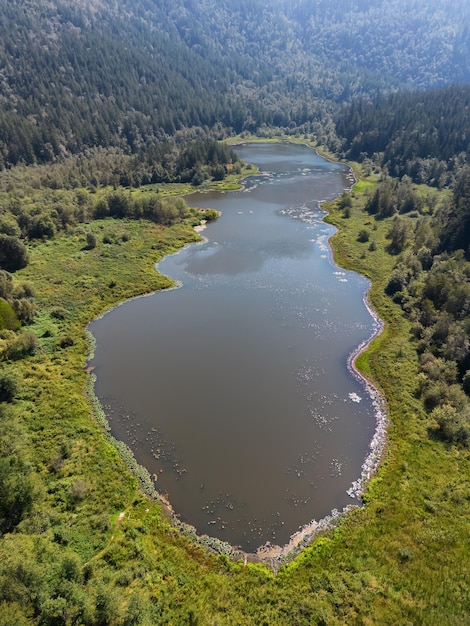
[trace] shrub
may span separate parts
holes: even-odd
[[[29,299],[25,298],[21,298],[14,301],[13,305],[18,318],[22,324],[28,324],[32,322],[34,318],[36,311],[36,307],[33,301]]]
[[[1,298],[0,299],[0,329],[4,329],[15,330],[19,329],[20,325],[17,315],[11,305]]]
[[[448,441],[461,444],[467,447],[470,445],[470,410],[468,407],[462,411],[458,411],[452,406],[448,404],[444,404],[443,406],[435,408],[432,415],[438,426],[438,431],[441,437]]]
[[[6,300],[10,300],[13,290],[13,283],[11,274],[8,271],[0,270],[0,297]]]
[[[27,332],[19,335],[11,342],[7,346],[4,352],[3,356],[8,359],[13,360],[18,360],[27,356],[34,354],[34,353],[38,346],[38,340],[35,334],[31,332]]]
[[[74,341],[72,337],[68,336],[64,336],[66,337],[61,338],[59,343],[60,347],[61,348],[65,348],[70,347],[74,345]]]
[[[409,548],[406,545],[405,547],[401,547],[398,552],[398,556],[400,561],[404,563],[410,560],[411,556],[411,552]]]
[[[9,272],[13,272],[26,266],[29,260],[26,248],[23,242],[16,237],[3,234],[0,234],[0,268]]]
[[[51,311],[50,316],[55,319],[61,320],[65,319],[66,311],[63,307],[56,307]]]
[[[86,238],[87,244],[87,248],[90,250],[96,248],[97,243],[97,239],[95,235],[92,233],[87,233]]]
[[[88,492],[88,485],[85,480],[78,479],[72,484],[71,489],[71,496],[72,500],[76,503],[82,501],[86,496]]]
[[[56,231],[56,227],[54,223],[50,217],[46,215],[39,215],[34,218],[30,228],[28,232],[30,239],[46,239],[54,237]]]
[[[423,397],[424,404],[427,410],[431,410],[434,409],[445,402],[448,394],[447,384],[443,382],[434,382],[429,385],[424,394],[424,399]]]
[[[467,395],[470,395],[470,370],[467,370],[464,376],[463,377],[463,382],[462,380],[463,388],[464,390]]]
[[[10,214],[0,216],[0,232],[5,234],[11,236],[19,237],[21,234],[21,230],[16,219]]]
[[[20,386],[18,377],[10,372],[0,370],[0,402],[12,402],[18,393]]]
[[[34,297],[35,295],[34,287],[29,283],[24,283],[19,286],[16,286],[13,291],[13,298],[16,299],[25,298],[30,299]]]
[[[361,229],[358,235],[358,236],[357,240],[362,243],[365,243],[369,241],[370,235],[369,231],[366,229]]]
[[[219,212],[213,209],[206,209],[203,213],[203,218],[207,221],[211,221],[216,220],[220,216]]]
[[[352,206],[352,201],[351,194],[345,191],[344,191],[341,196],[339,200],[339,208],[344,210],[345,213],[348,209],[349,210],[349,214],[347,217],[351,216],[350,215],[350,209]]]

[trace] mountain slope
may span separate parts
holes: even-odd
[[[8,166],[20,162],[46,162],[63,153],[78,152],[87,146],[120,146],[133,153],[150,142],[170,136],[206,133],[210,128],[218,137],[226,131],[254,130],[261,125],[298,126],[320,119],[327,102],[338,102],[360,94],[404,86],[426,88],[450,82],[468,81],[469,23],[470,9],[449,0],[445,13],[436,2],[394,0],[388,3],[369,0],[347,1],[336,7],[323,0],[314,2],[278,0],[267,5],[260,0],[215,1],[211,0],[124,0],[108,2],[101,0],[31,0],[27,2],[16,0],[0,7],[2,38],[0,45],[0,166]]]

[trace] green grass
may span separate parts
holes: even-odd
[[[246,565],[207,552],[171,526],[163,508],[143,495],[137,482],[95,418],[86,391],[88,375],[84,369],[89,348],[84,331],[91,318],[130,297],[169,286],[169,279],[156,273],[153,266],[161,256],[198,237],[188,225],[163,228],[150,223],[107,220],[82,225],[66,235],[31,247],[31,265],[15,274],[17,282],[29,281],[35,286],[39,314],[30,329],[38,335],[41,347],[36,356],[8,365],[22,377],[22,394],[12,409],[25,430],[24,446],[33,469],[37,488],[34,513],[0,543],[0,583],[16,586],[4,615],[16,615],[15,622],[41,623],[35,615],[52,609],[52,603],[65,596],[69,615],[82,603],[92,615],[99,603],[108,611],[105,623],[122,625],[126,611],[140,612],[142,624],[258,625],[311,624],[466,624],[470,610],[470,574],[468,541],[470,510],[469,452],[432,439],[428,433],[429,421],[415,396],[417,357],[402,310],[383,293],[395,259],[386,252],[388,223],[374,220],[362,211],[364,195],[374,184],[365,179],[354,186],[352,214],[348,219],[331,202],[328,220],[340,229],[331,241],[338,264],[363,273],[372,280],[369,299],[384,321],[384,331],[358,359],[357,366],[385,393],[390,415],[389,441],[382,465],[366,493],[365,506],[346,517],[339,527],[323,534],[294,561],[280,568],[276,577],[264,565]],[[68,595],[61,591],[59,570],[73,554],[84,570],[71,581]],[[44,581],[43,599],[33,600],[24,590],[26,578]],[[94,250],[85,250],[87,232],[95,233],[98,243]],[[357,236],[364,227],[372,233],[368,243],[358,243]],[[368,251],[371,240],[376,242],[377,250]],[[116,243],[103,244],[104,235]],[[74,623],[71,616],[59,623]]]

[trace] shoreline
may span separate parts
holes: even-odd
[[[195,527],[180,520],[166,495],[159,493],[147,469],[138,464],[132,451],[124,442],[115,439],[111,434],[109,424],[103,409],[94,391],[94,384],[96,377],[92,372],[93,367],[88,364],[89,382],[87,391],[96,419],[105,431],[105,435],[121,455],[132,473],[139,479],[144,493],[159,503],[173,526],[201,546],[234,559],[267,564],[276,570],[278,565],[289,561],[296,557],[300,551],[307,547],[320,532],[328,530],[338,525],[343,517],[353,510],[360,508],[360,504],[349,504],[340,511],[333,509],[329,514],[317,521],[313,519],[291,534],[287,543],[281,546],[275,545],[268,542],[258,547],[255,552],[246,552],[224,541],[206,534],[198,534]],[[370,480],[382,461],[387,441],[386,437],[388,422],[385,399],[373,382],[360,372],[355,363],[359,355],[363,353],[383,330],[383,322],[372,308],[368,299],[368,290],[364,297],[364,303],[373,320],[373,334],[347,356],[347,366],[352,376],[359,380],[372,401],[376,423],[375,431],[369,445],[370,450],[361,467],[361,474],[346,492],[350,497],[358,499],[364,494]],[[86,328],[90,349],[87,362],[93,358],[94,354],[95,339],[88,327],[94,320],[99,319],[115,308],[124,304],[130,300],[124,300],[103,312],[90,321]],[[343,190],[350,192],[358,180],[352,167],[348,166],[349,171],[345,175],[351,184]],[[345,269],[336,263],[330,240],[333,233],[327,239],[331,255],[332,264],[339,269]],[[202,219],[200,224],[192,228],[199,234],[207,228],[207,221]],[[180,252],[188,246],[205,242],[203,237],[200,241],[190,242],[164,258]],[[337,162],[318,153],[315,147],[305,144],[319,156],[332,164]],[[241,178],[240,183],[242,190],[247,177],[254,175],[264,175],[260,171]],[[179,282],[173,281],[173,285],[161,291],[173,290],[182,286]],[[153,295],[158,292],[151,292],[134,297],[139,298]],[[156,272],[162,259],[154,264]],[[318,202],[320,208],[325,201]]]
[[[369,452],[363,462],[360,475],[346,492],[351,498],[360,499],[367,489],[369,482],[380,466],[387,446],[388,411],[385,397],[369,378],[364,375],[356,366],[357,359],[383,331],[384,324],[370,303],[368,295],[371,286],[364,295],[363,301],[373,321],[373,331],[370,337],[363,341],[347,356],[347,367],[352,376],[361,383],[372,401],[376,423],[374,434],[369,444]],[[295,558],[300,550],[308,546],[320,532],[328,530],[335,527],[345,515],[361,506],[351,503],[341,510],[333,509],[330,514],[318,520],[312,520],[290,536],[289,542],[281,546],[275,545],[268,541],[257,549],[256,555],[263,562],[268,562],[272,565],[276,562],[284,562]],[[358,178],[350,165],[346,178],[350,177],[351,185],[344,190],[351,192]],[[333,265],[340,269],[345,269],[336,263],[332,246],[330,240],[334,232],[327,239]],[[320,157],[333,163],[336,162],[321,155],[312,147]],[[319,205],[320,209],[326,201],[321,201]],[[325,215],[322,220],[327,216],[328,212],[324,211]]]

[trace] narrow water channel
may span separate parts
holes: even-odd
[[[362,382],[348,369],[348,355],[373,334],[376,325],[363,300],[369,283],[362,277],[334,266],[327,240],[334,230],[323,222],[319,202],[338,196],[350,184],[347,167],[326,161],[304,145],[278,144],[247,144],[236,148],[242,159],[257,165],[264,174],[247,179],[244,189],[236,192],[195,194],[187,200],[192,206],[216,208],[223,215],[202,233],[207,239],[163,260],[157,269],[183,284],[180,288],[129,301],[89,325],[97,343],[93,364],[97,376],[95,391],[105,410],[113,435],[131,448],[139,462],[155,477],[157,490],[167,495],[177,515],[198,530],[252,552],[266,542],[285,544],[300,527],[357,501],[346,493],[360,475],[376,426],[373,401]]]

